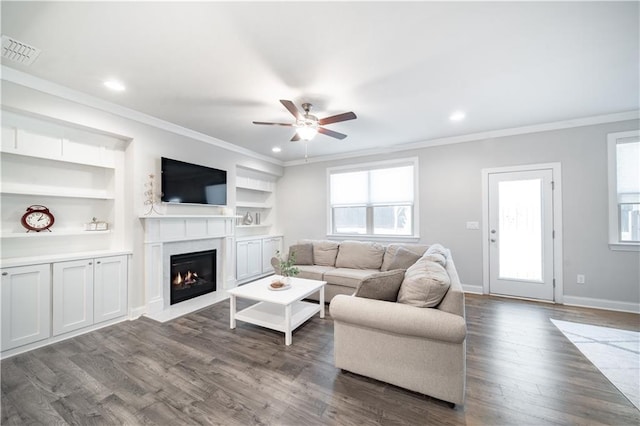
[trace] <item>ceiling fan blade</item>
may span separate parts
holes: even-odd
[[[352,112],[347,112],[345,113],[344,113],[328,117],[321,119],[317,122],[321,125],[324,125],[338,122],[350,120],[355,119],[357,118],[356,114]]]
[[[286,100],[280,100],[280,101],[291,114],[297,119],[301,119],[301,115],[300,115],[299,111],[292,101]]]
[[[295,141],[299,141],[300,139],[299,133],[295,132],[293,137],[292,137],[290,141],[295,142]]]
[[[253,124],[264,125],[273,125],[284,126],[288,126],[290,127],[294,125],[290,123],[281,123],[265,122],[253,121]]]
[[[322,127],[318,127],[318,132],[334,138],[336,138],[341,140],[347,137],[347,135],[345,134],[330,130]]]

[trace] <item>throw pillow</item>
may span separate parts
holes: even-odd
[[[406,270],[416,262],[421,256],[413,252],[402,247],[398,247],[396,251],[394,256],[392,260],[388,266],[388,270],[402,269]]]
[[[313,261],[315,265],[326,266],[334,266],[335,264],[336,257],[338,253],[338,243],[331,241],[322,240],[320,241],[313,241]]]
[[[295,265],[313,265],[313,244],[296,244],[289,247],[289,257],[295,256]]]
[[[425,256],[427,255],[436,254],[440,254],[446,258],[448,254],[448,250],[445,248],[440,244],[436,243],[429,246],[429,247],[424,254]]]
[[[450,286],[450,278],[444,267],[438,263],[432,261],[423,257],[410,267],[406,272],[398,294],[397,302],[419,307],[436,307],[444,297]]]
[[[385,250],[384,246],[378,243],[372,242],[344,241],[340,243],[335,265],[338,268],[365,269],[379,269],[382,263]]]
[[[403,269],[377,273],[364,279],[358,286],[353,296],[374,299],[393,302],[397,300],[399,290],[405,274]]]

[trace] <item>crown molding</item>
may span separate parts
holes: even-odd
[[[313,157],[306,160],[295,160],[283,162],[284,167],[331,161],[375,155],[387,154],[404,151],[480,140],[548,131],[608,123],[640,119],[640,110],[566,120],[498,130],[435,139],[417,142],[370,149],[339,154]]]
[[[269,157],[230,143],[204,134],[135,110],[118,105],[113,103],[32,75],[7,66],[1,65],[0,79],[70,101],[106,112],[131,120],[173,133],[210,144],[220,148],[280,166],[284,165],[283,161]]]

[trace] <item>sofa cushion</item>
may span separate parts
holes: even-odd
[[[439,254],[446,258],[448,256],[449,250],[444,247],[440,244],[436,244],[429,245],[429,247],[424,254],[426,257],[426,255]]]
[[[289,257],[294,256],[296,266],[297,265],[313,265],[313,246],[310,242],[306,244],[300,244],[292,245],[289,249]]]
[[[335,262],[338,251],[338,243],[333,241],[323,240],[303,240],[298,242],[303,244],[308,243],[312,243],[313,247],[313,260],[315,265],[326,266],[335,266]]]
[[[324,281],[324,274],[335,269],[335,267],[328,266],[310,265],[298,265],[299,273],[296,277],[301,278],[317,280]]]
[[[436,307],[441,301],[447,292],[451,283],[450,278],[444,267],[440,264],[423,257],[420,259],[406,271],[405,276],[400,288],[397,301],[401,303],[419,307]]]
[[[368,269],[380,269],[385,251],[384,246],[378,243],[372,242],[348,241],[344,241],[340,243],[335,266],[339,268]]]
[[[324,274],[324,279],[329,284],[340,285],[353,288],[357,288],[361,281],[370,276],[380,272],[378,269],[362,269],[340,268],[335,268],[334,270],[328,271]]]
[[[399,289],[404,277],[404,269],[399,269],[378,273],[364,279],[358,286],[353,296],[381,300],[393,302],[397,300]]]
[[[387,271],[392,269],[389,267],[395,256],[398,249],[401,248],[408,250],[420,256],[422,256],[428,248],[428,245],[420,244],[410,244],[406,243],[402,244],[398,243],[392,243],[387,246],[384,256],[381,268],[380,267],[381,271]]]
[[[394,256],[388,266],[388,270],[402,269],[405,270],[414,264],[421,256],[403,247],[399,247],[396,251]]]

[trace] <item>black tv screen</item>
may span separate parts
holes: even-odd
[[[167,158],[161,157],[161,169],[162,201],[169,203],[204,204],[224,206],[227,204],[227,198],[226,171]]]

